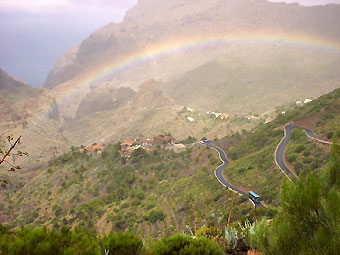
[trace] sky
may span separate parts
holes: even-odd
[[[33,86],[42,86],[48,73],[53,67],[56,61],[59,57],[63,56],[65,52],[85,39],[96,30],[112,21],[119,22],[123,19],[127,9],[135,5],[138,0],[0,0],[0,68],[12,75],[21,79]]]
[[[96,30],[105,25],[111,22],[120,22],[123,18],[127,10],[136,4],[137,0],[0,0],[0,67],[10,74],[23,80],[33,86],[42,86],[48,73],[53,67],[56,61],[59,57],[63,56],[66,51],[78,44]],[[299,2],[300,4],[307,5],[332,3],[340,3],[340,0],[287,0],[284,2]],[[269,0],[273,2],[281,2],[281,0]]]
[[[314,5],[322,5],[331,3],[335,3],[340,4],[340,0],[270,0],[268,1],[275,2],[280,2],[295,3],[297,2],[301,5],[311,6]]]

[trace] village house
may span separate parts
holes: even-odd
[[[129,157],[131,156],[132,152],[133,152],[137,149],[134,147],[127,147],[121,150],[121,155],[128,158]]]
[[[221,119],[223,120],[228,118],[229,116],[229,114],[225,113],[221,115]]]
[[[268,117],[265,122],[265,124],[267,124],[271,122],[272,122],[272,118],[270,117]]]
[[[211,116],[211,115],[217,118],[221,118],[219,119],[224,120],[228,118],[229,116],[229,114],[225,113],[219,113],[211,111],[209,111],[205,113],[207,113],[207,114]]]
[[[153,138],[153,144],[156,145],[162,145],[171,143],[174,139],[170,136],[157,136]]]
[[[88,155],[101,154],[104,148],[105,148],[104,146],[96,145],[92,145],[91,147],[87,147],[85,148],[86,150]],[[80,152],[82,152],[85,150],[81,149]]]
[[[131,147],[135,142],[135,140],[127,140],[123,142],[123,144],[122,142],[120,146],[122,150],[126,148]]]
[[[143,146],[152,146],[153,144],[153,139],[146,138],[142,137],[137,137],[135,140],[135,142]]]
[[[256,120],[260,118],[259,116],[247,116],[246,118],[249,120]]]

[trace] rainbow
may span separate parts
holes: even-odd
[[[141,51],[132,53],[133,54],[118,59],[111,63],[101,67],[90,73],[80,78],[76,78],[72,81],[67,83],[62,90],[58,93],[58,86],[55,91],[57,96],[56,100],[58,104],[62,104],[65,100],[69,100],[91,84],[106,77],[111,76],[135,66],[163,57],[169,56],[179,52],[185,52],[200,49],[207,47],[224,46],[232,44],[252,44],[256,45],[275,44],[282,44],[293,47],[297,47],[315,50],[320,50],[328,52],[331,54],[340,54],[340,42],[325,40],[309,36],[298,35],[278,34],[268,35],[270,34],[245,34],[247,35],[213,36],[205,36],[201,38],[188,38],[180,40],[166,42],[153,45]]]

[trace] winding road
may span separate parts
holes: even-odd
[[[275,161],[277,165],[291,181],[291,176],[294,175],[288,167],[285,162],[284,157],[285,159],[285,150],[291,138],[292,133],[295,129],[300,128],[304,129],[308,137],[319,142],[327,144],[332,144],[331,142],[327,141],[317,138],[313,132],[309,129],[305,128],[292,124],[289,124],[284,127],[285,134],[283,138],[280,142],[276,149],[275,154]],[[203,142],[203,145],[208,146],[214,148],[218,152],[220,160],[224,163],[215,169],[215,176],[220,183],[225,187],[232,191],[242,195],[247,193],[232,185],[225,179],[223,175],[223,171],[230,163],[225,152],[222,149],[215,145],[213,143],[210,139]],[[250,199],[249,200],[253,203],[256,209],[264,205],[260,202],[256,202]]]
[[[214,143],[210,140],[208,140],[204,142],[205,147],[206,146],[208,146],[213,148],[218,152],[220,160],[224,163],[215,169],[215,176],[220,183],[225,187],[234,192],[238,193],[239,195],[243,195],[247,193],[237,188],[232,185],[224,178],[223,173],[224,168],[230,164],[230,162],[227,158],[226,153],[220,148],[213,144]],[[254,204],[255,208],[257,208],[263,206],[261,202],[256,202],[250,199],[249,200]]]
[[[284,137],[280,142],[276,149],[275,154],[275,161],[277,165],[291,181],[291,177],[293,174],[286,164],[284,159],[285,157],[285,150],[287,146],[287,145],[291,139],[292,132],[296,129],[298,128],[302,128],[296,125],[292,124],[289,124],[284,127],[285,134]],[[319,142],[327,144],[332,144],[331,142],[320,139],[316,137],[314,133],[310,130],[306,128],[303,128],[307,135],[310,138]]]

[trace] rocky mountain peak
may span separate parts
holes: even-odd
[[[3,89],[10,90],[24,88],[28,88],[29,86],[24,82],[19,79],[12,76],[11,76],[3,70],[0,67],[0,90],[5,90]]]
[[[164,107],[173,104],[173,100],[162,91],[160,87],[160,83],[158,82],[154,79],[151,79],[141,84],[135,97],[132,103],[133,109],[148,108],[152,109],[155,108]]]

